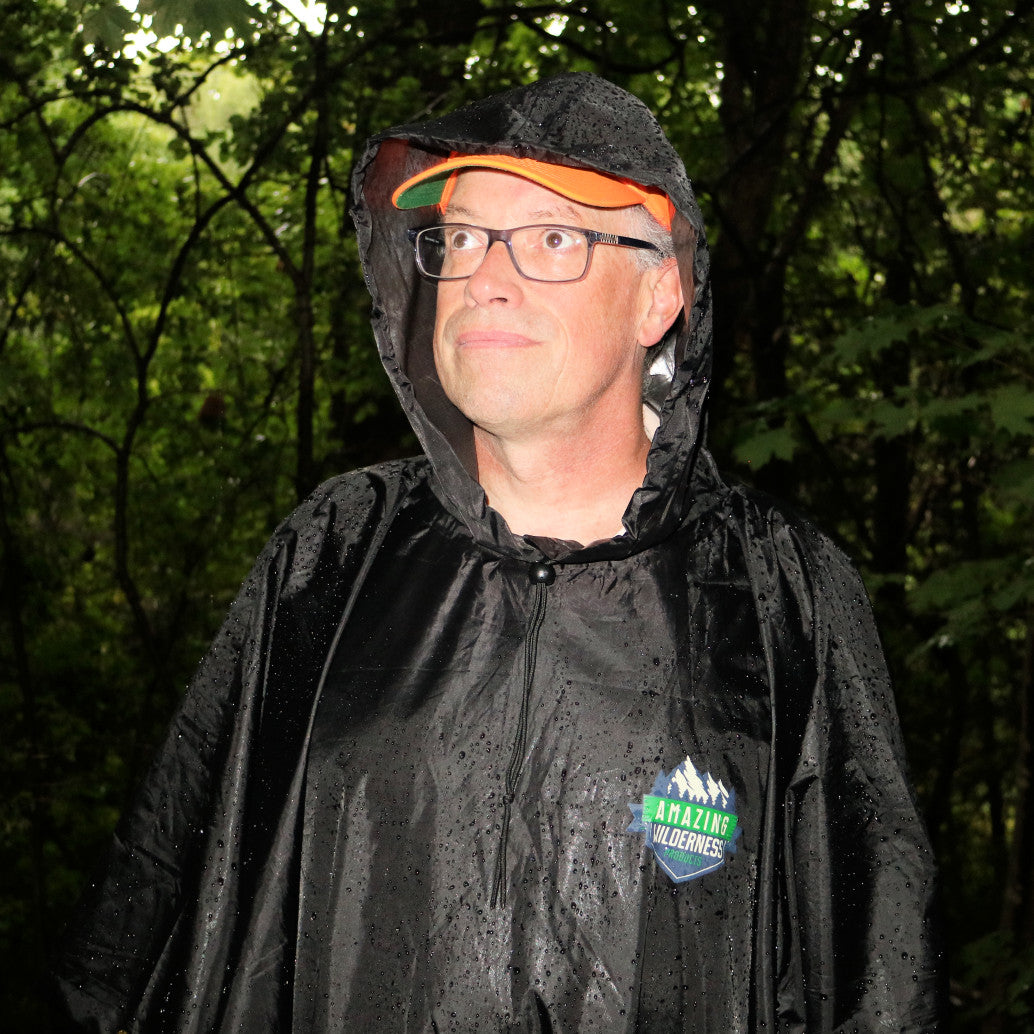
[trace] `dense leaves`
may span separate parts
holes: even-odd
[[[738,474],[795,501],[842,539],[865,571],[885,635],[917,784],[942,864],[958,1030],[1033,1030],[1034,932],[1034,796],[1031,791],[1034,702],[1034,368],[1026,250],[1032,235],[1031,3],[707,0],[688,7],[668,3],[358,0],[354,5],[234,0],[142,0],[135,11],[108,1],[7,0],[0,63],[0,719],[6,729],[0,850],[5,1021],[46,1029],[37,980],[62,916],[76,896],[185,681],[260,543],[297,498],[329,474],[415,448],[376,359],[367,323],[369,309],[347,211],[353,151],[370,132],[569,67],[595,70],[639,93],[658,113],[696,180],[714,240],[719,349],[711,444]]]

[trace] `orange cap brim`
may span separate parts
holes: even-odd
[[[397,208],[405,210],[431,205],[446,206],[459,171],[471,168],[486,168],[518,175],[576,202],[594,207],[615,208],[643,205],[661,225],[670,230],[675,208],[665,193],[658,189],[588,169],[560,165],[508,155],[455,155],[409,178],[393,192],[392,201]]]

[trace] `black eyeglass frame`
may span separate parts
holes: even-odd
[[[421,263],[419,239],[424,233],[449,228],[462,228],[480,231],[488,236],[482,263],[495,243],[500,241],[505,245],[512,264],[522,278],[539,283],[572,283],[582,281],[589,273],[594,247],[598,244],[606,244],[643,250],[662,251],[657,245],[644,240],[580,227],[560,224],[532,224],[502,230],[461,223],[445,223],[419,228],[408,228],[407,235],[414,248],[414,258],[419,273],[432,282],[448,282],[469,279],[480,267],[481,263],[469,273],[458,276],[443,276],[428,272]],[[548,280],[530,276],[521,269],[511,246],[512,233],[528,229],[555,229],[581,234],[586,240],[588,245],[585,267],[579,276],[560,280]]]

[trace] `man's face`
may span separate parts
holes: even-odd
[[[439,283],[433,354],[440,379],[448,397],[475,425],[490,434],[511,439],[585,433],[601,421],[630,420],[641,428],[641,377],[643,346],[655,343],[643,326],[649,303],[648,275],[639,270],[633,249],[603,245],[596,246],[587,277],[575,283],[540,283],[521,278],[502,243],[492,245],[480,268],[467,280]],[[540,223],[554,223],[630,235],[628,211],[589,208],[515,175],[493,170],[468,170],[460,174],[443,220],[500,229]]]

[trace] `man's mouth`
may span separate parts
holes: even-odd
[[[454,339],[458,348],[516,348],[532,346],[538,343],[536,340],[515,332],[493,329],[465,330]]]

